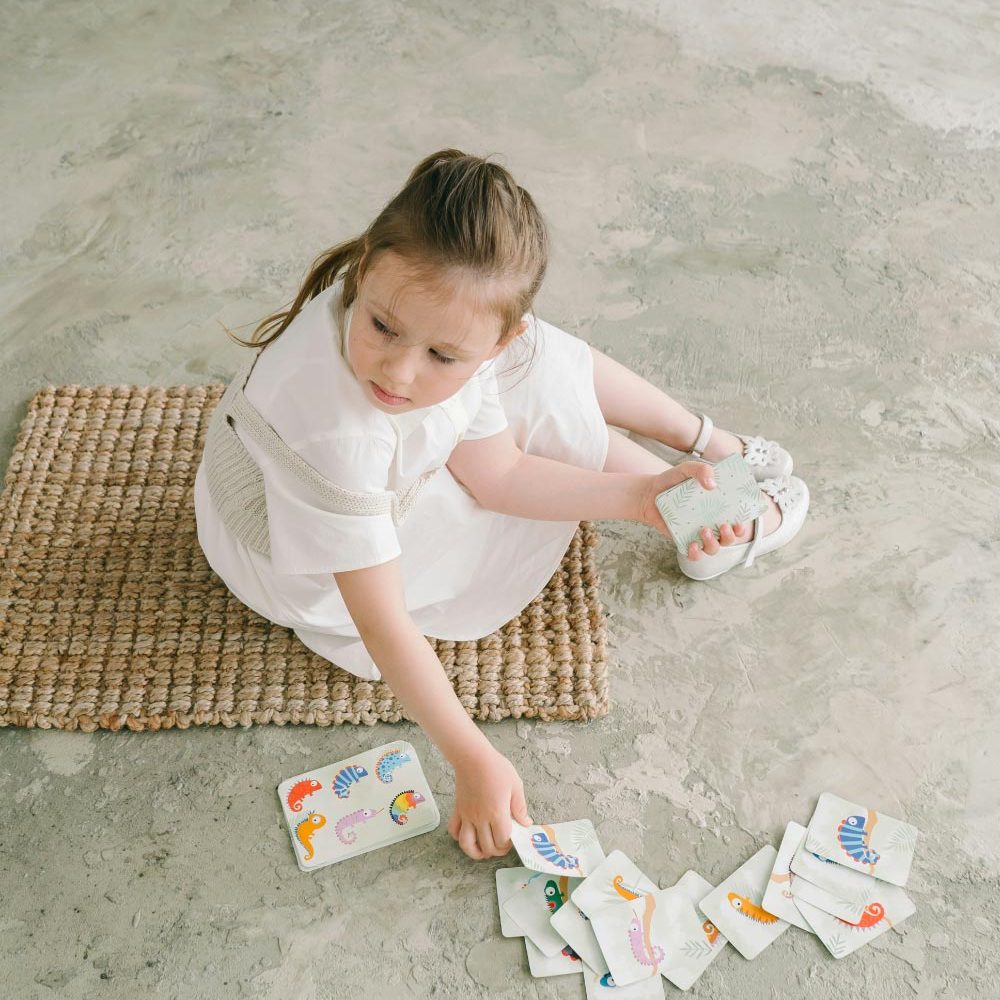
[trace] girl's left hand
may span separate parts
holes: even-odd
[[[664,491],[688,478],[695,478],[704,489],[715,489],[715,483],[712,465],[692,460],[680,463],[664,473],[647,477],[649,482],[641,497],[639,521],[656,529],[659,533],[672,540],[671,535],[655,503],[655,498]],[[732,525],[728,523],[719,526],[720,540],[717,540],[709,527],[702,528],[702,548],[694,541],[688,547],[687,557],[693,561],[698,560],[702,554],[712,555],[718,552],[721,545],[729,545],[749,540],[747,524],[739,523]]]

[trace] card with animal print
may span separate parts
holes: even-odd
[[[570,974],[582,974],[584,967],[583,962],[567,944],[563,950],[552,956],[547,956],[533,944],[529,937],[524,939],[530,972],[533,977],[540,978]]]
[[[563,875],[552,875],[533,871],[523,886],[515,890],[502,906],[505,912],[524,930],[525,935],[549,958],[563,950],[567,943],[551,923],[551,916],[569,897],[570,892],[583,880]]]
[[[668,923],[675,911],[668,911],[663,898],[664,891],[658,889],[631,900],[611,903],[589,913],[591,923],[612,977],[618,986],[626,986],[651,977],[659,978],[666,956],[665,942],[669,931]]]
[[[899,886],[905,886],[910,872],[918,830],[912,825],[827,792],[820,796],[806,836],[806,848],[841,865]]]
[[[762,905],[765,910],[810,933],[811,929],[796,907],[792,894],[791,884],[796,878],[790,867],[795,850],[801,845],[807,828],[793,821],[788,823],[779,848],[776,860],[763,896]]]
[[[797,908],[803,900],[850,923],[854,923],[861,919],[867,905],[857,905],[839,897],[825,889],[796,876],[791,890],[794,902]],[[869,878],[874,890],[886,883]]]
[[[804,900],[797,900],[802,914],[834,958],[842,958],[861,947],[891,928],[896,927],[915,912],[915,906],[903,890],[893,885],[883,882],[878,884],[877,896],[866,908],[858,922],[849,922],[824,911]]]
[[[584,970],[585,994],[587,1000],[663,1000],[665,995],[662,976],[652,977],[627,986],[618,986],[610,972],[598,973],[588,966]]]
[[[609,971],[602,952],[587,915],[570,899],[563,902],[552,915],[551,924],[554,929],[591,969],[603,974]]]
[[[661,891],[661,904],[665,909],[667,933],[663,942],[665,957],[660,969],[661,975],[683,991],[689,989],[711,963],[725,948],[728,941],[698,907],[700,900],[713,890],[711,884],[696,872],[688,870],[674,886]]]
[[[764,909],[762,905],[763,895],[778,854],[773,846],[765,845],[715,889],[700,901],[699,907],[746,959],[753,959],[789,928],[789,923]]]
[[[524,865],[534,870],[557,875],[568,875],[578,878],[585,878],[603,861],[605,856],[597,837],[593,823],[588,819],[550,824],[536,824],[526,827],[512,819],[511,840]]]
[[[804,882],[825,890],[831,897],[841,900],[847,909],[847,919],[851,919],[850,914],[860,914],[873,898],[872,894],[881,882],[859,871],[852,870],[807,850],[804,839],[793,855],[790,865],[796,884]],[[839,915],[844,916],[844,912],[838,910]]]
[[[525,931],[505,912],[504,905],[508,898],[518,889],[526,885],[530,877],[536,874],[529,869],[522,867],[496,869],[495,873],[501,928],[501,933],[506,937],[525,937]]]
[[[673,538],[679,552],[685,556],[690,542],[699,540],[701,529],[706,526],[719,538],[718,526],[724,523],[752,522],[758,514],[763,514],[768,508],[768,503],[752,473],[749,465],[741,455],[733,454],[714,465],[713,473],[717,486],[707,491],[696,479],[688,478],[656,496],[655,503]]]
[[[644,893],[654,892],[657,887],[624,853],[617,849],[612,851],[572,893],[572,901],[591,919],[595,911],[609,904],[632,901]]]
[[[414,748],[407,741],[395,741],[357,754],[333,764],[315,769],[282,781],[276,788],[300,871],[311,871],[433,830],[440,824],[440,814]]]

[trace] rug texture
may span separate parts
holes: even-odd
[[[192,490],[209,419],[225,388],[221,383],[196,386],[47,386],[34,394],[19,430],[0,496],[0,725],[67,729],[154,730],[195,725],[390,723],[407,717],[387,684],[360,679],[307,649],[289,629],[271,623],[239,602],[206,562],[197,539]],[[594,554],[600,538],[592,522],[581,522],[560,566],[542,592],[514,619],[484,639],[457,642],[428,638],[468,714],[475,719],[589,720],[607,714],[606,617],[599,598]]]

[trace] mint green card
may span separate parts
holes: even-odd
[[[700,530],[706,526],[719,538],[718,526],[725,523],[749,522],[767,510],[768,504],[747,462],[739,454],[733,454],[714,465],[713,473],[717,486],[707,491],[694,479],[688,479],[661,493],[654,500],[675,541],[678,551],[684,556],[691,541],[700,541]]]

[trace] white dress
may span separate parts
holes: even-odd
[[[194,500],[199,542],[210,566],[240,601],[274,623],[291,628],[307,647],[357,676],[377,680],[381,675],[360,638],[332,574],[400,558],[407,610],[423,635],[450,640],[481,639],[519,614],[543,589],[561,562],[579,522],[534,520],[492,512],[479,505],[444,466],[431,478],[401,524],[395,526],[390,515],[344,515],[316,509],[297,481],[281,471],[237,425],[237,432],[263,472],[271,558],[249,549],[229,532],[210,500],[202,461],[196,473]],[[342,278],[305,304],[288,328],[260,355],[243,392],[286,443],[331,482],[351,490],[397,490],[446,460],[458,440],[491,436],[509,426],[519,447],[525,452],[596,470],[604,467],[610,437],[594,390],[592,353],[585,341],[528,314],[525,334],[479,370],[445,403],[393,415],[370,404],[350,365],[346,332],[352,310],[338,323]],[[536,351],[526,367],[508,370],[531,354],[532,343]]]

